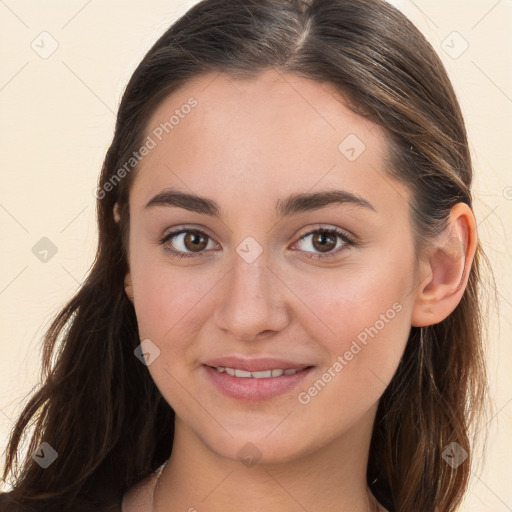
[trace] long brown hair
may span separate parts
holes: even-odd
[[[122,174],[118,172],[143,143],[150,117],[163,99],[184,85],[189,79],[207,73],[226,73],[235,78],[250,78],[270,68],[333,84],[349,99],[355,111],[387,129],[390,152],[389,173],[410,187],[413,199],[409,208],[415,229],[417,254],[444,228],[451,207],[461,201],[472,207],[472,168],[465,127],[459,104],[442,62],[424,36],[401,12],[382,0],[202,0],[176,21],[153,45],[131,77],[120,104],[113,140],[105,158],[96,194],[99,238],[95,262],[80,289],[58,314],[44,337],[43,383],[26,404],[10,435],[3,479],[12,472],[16,480],[11,497],[26,510],[78,510],[80,504],[97,502],[106,511],[108,503],[118,503],[123,492],[161,466],[171,455],[174,430],[174,412],[161,395],[145,366],[133,355],[139,341],[135,311],[124,290],[124,277],[127,270],[128,194],[137,166]],[[467,488],[472,459],[471,428],[483,407],[486,385],[482,340],[481,265],[485,258],[479,242],[466,289],[453,314],[435,326],[413,328],[396,374],[380,400],[370,448],[367,480],[379,501],[398,512],[455,512]],[[59,453],[57,460],[45,470],[33,462],[29,454],[45,441]],[[455,469],[445,462],[442,452],[454,441],[469,454],[469,459]],[[24,433],[33,422],[35,427],[25,459],[18,465],[17,455]],[[115,223],[112,211],[116,201],[120,206],[121,225]]]

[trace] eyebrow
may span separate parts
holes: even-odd
[[[313,193],[301,193],[293,194],[286,198],[278,200],[275,207],[278,217],[286,217],[296,214],[319,209],[330,205],[339,204],[349,204],[377,212],[372,204],[365,199],[355,194],[342,190],[327,190]],[[201,214],[217,217],[221,217],[221,207],[214,201],[204,197],[183,192],[173,188],[167,188],[156,195],[148,201],[144,208],[147,209],[158,206],[177,207]]]

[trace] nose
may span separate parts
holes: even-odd
[[[221,297],[220,302],[214,313],[214,319],[217,326],[227,335],[238,340],[253,341],[284,329],[289,321],[289,312],[286,300],[287,289],[273,270],[269,268],[265,251],[255,261],[248,263],[236,253],[232,268],[225,277],[224,285],[221,289]]]

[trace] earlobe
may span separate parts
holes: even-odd
[[[129,299],[132,303],[134,302],[133,287],[132,287],[130,271],[128,271],[125,277],[124,284],[125,291]],[[119,223],[120,220],[119,205],[116,201],[113,208],[113,216],[116,223]]]
[[[113,213],[114,219],[116,223],[119,223],[120,219],[119,208],[117,201],[114,205],[113,209]]]
[[[428,254],[422,265],[422,279],[417,289],[415,302],[411,322],[413,326],[418,327],[433,325],[440,322],[450,315],[459,303],[466,287],[472,263],[475,255],[477,243],[476,222],[471,208],[464,203],[459,203],[452,207],[447,227],[428,250]]]
[[[132,303],[134,303],[134,299],[133,288],[131,280],[131,276],[130,272],[128,272],[125,277],[124,283],[125,291],[129,299]]]

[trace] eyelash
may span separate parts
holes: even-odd
[[[344,243],[341,247],[337,247],[337,251],[323,254],[306,252],[308,258],[319,260],[320,259],[329,259],[335,257],[348,246],[357,246],[357,243],[355,239],[344,232],[336,228],[316,228],[303,235],[298,240],[302,240],[311,235],[319,232],[337,235]],[[196,229],[179,229],[165,235],[159,241],[162,245],[169,241],[176,236],[183,233],[190,233],[190,232],[202,235],[211,240],[211,237],[203,231]],[[204,251],[197,253],[188,253],[166,248],[167,251],[174,257],[179,259],[193,257],[197,257],[202,255]]]

